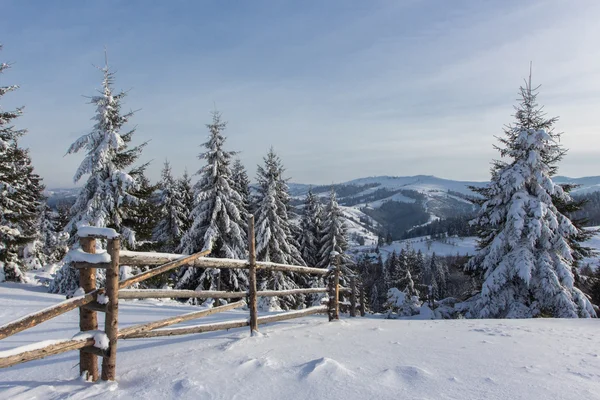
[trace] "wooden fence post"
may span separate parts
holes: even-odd
[[[249,254],[249,299],[250,323],[251,336],[254,332],[258,332],[258,320],[257,299],[256,264],[255,239],[254,222],[254,216],[250,215],[248,219],[248,232]]]
[[[359,297],[360,295],[360,313],[361,317],[364,317],[365,315],[365,311],[366,307],[365,302],[365,292],[363,282],[360,282],[359,286],[360,288]]]
[[[116,361],[118,330],[118,301],[119,279],[119,266],[120,238],[108,239],[108,246],[107,250],[111,257],[110,267],[106,271],[106,287],[105,294],[109,300],[106,306],[105,323],[105,332],[109,341],[109,347],[105,353],[102,363],[102,380],[114,381],[116,374]]]
[[[334,274],[334,319],[339,320],[339,295],[340,291],[339,289],[340,271],[340,267],[341,255],[337,254],[335,271]]]
[[[98,359],[97,355],[80,350],[80,362],[79,364],[80,376],[85,374],[84,379],[94,381],[98,381]],[[79,286],[87,293],[96,290],[96,268],[79,268]],[[98,330],[97,312],[81,307],[79,308],[80,322],[80,331]],[[92,238],[80,238],[80,243],[81,247],[84,252],[94,254],[96,251],[96,241]]]
[[[328,276],[327,281],[328,304],[328,315],[330,323],[334,318],[335,310],[334,306],[334,302],[333,300],[335,295],[334,284],[334,279],[333,274]]]
[[[351,276],[350,281],[351,290],[350,305],[350,317],[356,317],[356,298],[357,300],[356,291],[356,278]]]

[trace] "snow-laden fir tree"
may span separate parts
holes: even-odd
[[[312,189],[309,189],[305,199],[300,222],[298,237],[299,249],[303,259],[308,266],[317,266],[319,260],[321,221],[322,208],[318,197],[313,194]],[[311,287],[323,287],[324,283],[322,277],[315,276],[309,278]],[[309,305],[318,305],[323,294],[307,295]]]
[[[12,111],[2,110],[0,102],[0,281],[8,280],[21,282],[25,281],[25,274],[26,266],[19,255],[27,244],[35,240],[38,226],[43,198],[42,192],[44,188],[40,177],[34,173],[28,151],[19,146],[18,139],[27,131],[14,128],[13,121],[22,114],[22,107]],[[7,93],[17,89],[16,85],[0,87],[0,99]],[[5,63],[0,63],[0,75],[10,66]]]
[[[595,313],[588,299],[574,284],[573,264],[574,258],[570,241],[577,233],[577,229],[568,218],[557,210],[554,200],[569,202],[569,195],[558,185],[553,182],[551,177],[556,171],[556,162],[564,153],[551,129],[552,123],[542,121],[543,113],[536,103],[536,94],[529,81],[520,90],[521,103],[516,109],[517,124],[507,127],[498,147],[501,155],[505,160],[493,163],[491,183],[478,191],[482,198],[480,211],[472,223],[477,226],[480,239],[478,251],[467,264],[467,269],[480,276],[482,283],[481,292],[471,299],[468,316],[483,318],[518,318],[542,316],[565,317],[594,317]]]
[[[35,236],[23,249],[22,254],[22,258],[25,264],[28,269],[39,269],[46,265],[58,263],[65,255],[68,250],[67,238],[62,231],[62,225],[60,224],[58,212],[52,210],[45,202],[41,204],[41,208],[38,219]]]
[[[209,131],[208,141],[203,144],[206,150],[198,157],[207,163],[198,172],[200,179],[195,186],[195,206],[191,213],[192,226],[185,232],[180,242],[179,250],[186,254],[207,250],[211,250],[211,257],[241,259],[247,257],[247,224],[239,208],[242,200],[232,180],[231,163],[232,157],[237,153],[224,150],[225,137],[222,133],[227,124],[221,120],[220,113],[214,111],[212,123],[206,125]],[[183,268],[176,286],[180,288],[199,289],[247,290],[247,275],[245,271],[232,269],[220,271],[216,269]]]
[[[74,175],[74,182],[78,183],[85,174],[89,176],[71,210],[72,217],[65,229],[72,237],[76,236],[77,226],[86,225],[101,227],[111,227],[121,234],[126,245],[135,247],[135,232],[123,224],[124,214],[124,205],[137,203],[139,199],[132,194],[139,186],[139,181],[134,176],[139,172],[139,168],[126,171],[139,157],[146,142],[139,146],[128,147],[136,128],[123,132],[124,127],[132,116],[133,112],[122,113],[122,102],[127,93],[122,91],[115,94],[113,89],[114,75],[107,64],[100,69],[103,74],[102,87],[98,95],[92,96],[90,103],[96,107],[95,124],[91,132],[83,135],[68,148],[67,155],[85,151],[85,157]]]
[[[301,231],[299,241],[300,249],[303,260],[310,266],[317,266],[319,262],[319,256],[321,233],[322,226],[321,219],[322,208],[318,197],[313,194],[310,188],[305,198],[300,225]]]
[[[160,196],[158,201],[160,218],[153,231],[153,239],[157,244],[160,251],[169,252],[175,251],[181,239],[185,225],[186,213],[184,202],[180,188],[177,181],[173,178],[169,162],[165,161],[161,176],[161,180],[159,184]]]
[[[350,259],[346,252],[348,248],[347,233],[347,228],[345,222],[345,218],[342,211],[337,202],[335,190],[332,188],[330,193],[329,200],[324,211],[322,223],[319,256],[319,262],[318,266],[324,268],[330,264],[332,252],[339,253],[342,259],[342,264],[346,264]]]
[[[130,112],[122,113],[122,105],[126,92],[114,93],[114,74],[106,63],[103,68],[99,68],[103,75],[102,86],[97,95],[91,97],[90,103],[96,107],[96,113],[93,119],[95,123],[90,133],[84,134],[69,147],[67,154],[73,154],[82,151],[86,153],[74,176],[74,182],[78,183],[83,176],[89,175],[70,211],[71,217],[64,230],[71,235],[71,243],[77,246],[77,227],[84,225],[113,228],[123,237],[122,246],[133,248],[136,244],[136,232],[127,223],[127,211],[140,202],[135,192],[141,188],[140,182],[145,165],[137,168],[131,167],[139,157],[146,143],[131,147],[129,146],[136,128],[124,131],[125,126],[134,113]],[[50,286],[50,291],[58,293],[70,293],[78,287],[78,273],[66,264],[59,270]],[[98,270],[99,278],[102,279],[102,271]]]
[[[284,169],[280,159],[272,148],[264,158],[264,166],[258,166],[257,174],[258,192],[255,200],[256,208],[256,219],[255,227],[257,260],[268,261],[279,263],[299,265],[305,265],[301,255],[293,237],[288,212],[289,196],[287,182],[283,175]],[[271,290],[282,290],[298,288],[294,274],[278,271],[264,271],[258,278],[262,280],[261,288]],[[286,309],[296,307],[302,302],[294,296],[263,298],[259,301],[262,309]]]
[[[185,169],[183,176],[177,180],[177,184],[179,192],[181,193],[181,197],[184,211],[183,216],[184,216],[182,230],[183,232],[187,232],[190,229],[192,221],[191,220],[191,213],[194,208],[194,192],[191,181],[191,177],[188,173],[187,169]]]
[[[239,206],[240,211],[245,221],[250,211],[250,181],[248,177],[247,172],[245,168],[239,159],[236,159],[233,164],[232,169],[232,178],[234,185],[235,189],[239,194],[241,198],[241,202]]]

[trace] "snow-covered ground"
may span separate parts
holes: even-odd
[[[384,320],[379,317],[357,318],[328,323],[324,315],[307,318],[261,326],[262,336],[250,337],[247,329],[168,338],[140,339],[119,342],[117,370],[118,382],[92,384],[77,380],[78,352],[72,352],[0,370],[0,399],[112,399],[395,399],[578,399],[600,399],[600,321],[546,319],[524,320]],[[61,296],[45,293],[41,286],[0,284],[0,324],[59,301]],[[1,341],[0,351],[42,340],[70,337],[79,329],[77,311],[72,312]],[[198,308],[169,302],[121,302],[119,321],[124,326],[185,313]],[[239,318],[248,314],[239,311],[206,318],[206,322],[226,318]]]

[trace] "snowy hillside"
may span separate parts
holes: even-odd
[[[453,237],[441,239],[433,239],[428,236],[409,239],[391,242],[391,244],[380,247],[380,252],[384,258],[393,251],[400,252],[403,248],[410,247],[417,251],[430,255],[434,253],[439,256],[470,255],[474,253],[477,246],[477,237]]]
[[[78,353],[73,352],[11,367],[1,371],[0,399],[147,399],[151,400],[186,399],[418,399],[502,400],[511,399],[600,399],[598,384],[600,380],[600,332],[597,320],[532,319],[528,320],[386,320],[376,316],[329,323],[323,315],[260,327],[262,335],[250,338],[247,329],[177,337],[119,341],[117,382],[92,384],[77,380]],[[0,284],[0,323],[59,301],[61,296],[47,294],[38,286]],[[0,342],[0,351],[41,340],[69,337],[78,330],[77,311],[72,312]],[[198,308],[169,302],[121,302],[119,320],[123,326],[185,313]],[[206,318],[210,320],[247,316],[240,311]]]

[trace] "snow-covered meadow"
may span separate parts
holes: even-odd
[[[261,326],[261,336],[250,337],[247,328],[178,337],[119,341],[117,382],[91,384],[77,379],[78,352],[72,352],[0,370],[0,399],[112,399],[345,399],[600,399],[600,320],[533,319],[525,320],[387,320],[377,316],[349,319],[329,323],[324,315]],[[62,296],[47,293],[41,286],[0,283],[0,324],[60,301]],[[73,311],[0,342],[0,351],[42,340],[68,338],[78,331],[78,313]],[[145,301],[123,302],[120,307],[120,327],[185,313],[198,308],[171,302]],[[204,322],[247,316],[245,311],[234,311],[206,318]]]

